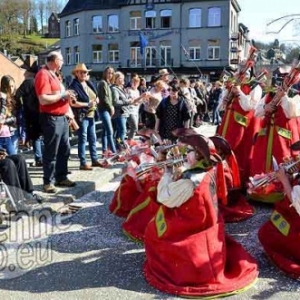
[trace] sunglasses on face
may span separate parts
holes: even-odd
[[[88,72],[86,71],[79,71],[80,74],[88,74]]]

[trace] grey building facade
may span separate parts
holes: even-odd
[[[159,69],[165,68],[177,75],[202,76],[203,79],[216,80],[225,66],[229,65],[232,54],[230,50],[230,36],[239,31],[238,14],[241,10],[237,0],[205,0],[201,1],[167,0],[109,0],[69,0],[60,15],[60,27],[61,49],[65,62],[63,71],[67,78],[76,64],[82,62],[92,69],[91,76],[99,80],[105,67],[109,65],[123,72],[127,75],[134,72],[146,76],[150,76],[157,73]]]

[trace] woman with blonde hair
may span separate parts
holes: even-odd
[[[113,121],[115,125],[116,131],[115,135],[116,139],[116,143],[118,150],[122,150],[120,145],[125,143],[126,129],[127,118],[129,117],[129,106],[135,103],[136,101],[129,97],[127,90],[124,86],[125,81],[125,77],[123,73],[117,70],[114,77],[114,84],[112,87],[112,101],[114,106],[115,112],[113,116]]]
[[[144,111],[146,124],[146,128],[154,129],[155,128],[156,118],[156,109],[163,98],[162,93],[165,87],[165,83],[161,80],[158,80],[154,82],[153,87],[152,87],[147,95],[146,99],[144,103]]]
[[[113,138],[113,134],[112,117],[115,111],[114,108],[112,97],[111,85],[113,84],[114,70],[112,67],[109,66],[104,69],[103,75],[103,79],[99,83],[97,89],[99,100],[98,106],[98,110],[102,124],[102,133],[101,137],[102,141],[102,150],[105,154],[109,148],[112,153],[116,153],[116,147]]]
[[[128,120],[127,120],[129,128],[128,137],[128,143],[132,143],[131,142],[135,135],[138,129],[139,109],[141,101],[147,96],[147,92],[145,92],[141,94],[138,88],[140,84],[140,78],[136,73],[131,79],[130,85],[127,89],[128,94],[130,99],[133,99],[135,102],[135,104],[129,106],[129,113]]]

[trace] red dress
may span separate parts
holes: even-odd
[[[258,274],[256,261],[247,253],[241,245],[225,234],[224,222],[218,211],[218,203],[216,190],[214,169],[210,169],[194,191],[194,195],[179,207],[171,208],[161,205],[156,215],[147,226],[145,233],[145,242],[146,260],[144,266],[144,273],[147,281],[156,288],[162,291],[181,296],[191,297],[221,295],[234,293],[251,285],[256,279]]]
[[[157,190],[158,180],[153,181],[149,181],[145,187],[143,192],[138,196],[131,210],[126,219],[122,225],[123,230],[125,234],[135,241],[144,242],[144,238],[145,230],[148,224],[155,215],[160,206],[160,204],[156,201],[157,197]]]
[[[253,216],[254,212],[254,208],[248,202],[246,197],[241,190],[238,170],[234,171],[230,166],[230,164],[226,161],[223,162],[224,167],[224,174],[226,179],[226,183],[228,192],[227,199],[227,204],[225,205],[219,200],[219,208],[220,212],[224,219],[225,223],[237,222],[245,220]],[[234,154],[231,158],[231,160],[234,160]]]
[[[235,97],[226,109],[224,117],[222,119],[222,123],[218,129],[217,133],[226,139],[231,147],[232,150],[236,156],[240,170],[241,181],[242,185],[245,185],[249,177],[249,173],[250,165],[253,155],[253,140],[256,132],[258,132],[260,127],[260,119],[254,117],[254,110],[248,111],[243,110],[239,102],[239,98]],[[250,87],[247,85],[242,85],[241,88],[242,92],[246,95],[250,94]]]
[[[125,174],[122,179],[120,183],[120,185],[115,192],[111,201],[109,208],[110,212],[120,217],[126,218],[133,206],[137,198],[143,190],[141,182],[127,174]]]
[[[255,142],[252,161],[250,169],[250,176],[252,176],[264,173],[268,173],[272,171],[272,156],[274,156],[278,164],[283,162],[283,157],[296,157],[299,153],[299,151],[291,151],[290,148],[291,144],[292,144],[300,139],[297,118],[290,119],[286,117],[280,104],[276,110],[272,115],[263,117],[262,125]],[[249,194],[250,199],[267,202],[275,202],[283,199],[282,186],[276,184],[274,187],[273,192],[264,192],[264,190],[258,193]],[[268,94],[265,101],[266,104],[272,100],[272,96]]]
[[[291,203],[286,196],[283,200],[275,204],[275,209],[269,221],[262,226],[259,231],[258,234],[259,239],[266,253],[271,260],[278,268],[289,276],[296,279],[300,279],[300,253],[299,249],[300,241],[300,217],[293,206],[291,208]]]

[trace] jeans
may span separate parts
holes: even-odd
[[[11,140],[13,147],[14,151],[13,149],[13,153],[10,154],[14,155],[12,154],[18,154],[19,144],[19,136],[20,138],[18,130],[15,130],[13,133],[12,131]]]
[[[69,125],[66,116],[56,116],[45,113],[40,113],[40,123],[44,139],[43,164],[43,170],[44,174],[43,179],[45,185],[52,183],[55,177],[56,182],[60,182],[67,179],[68,169],[68,161],[70,153],[69,132]]]
[[[35,162],[42,162],[42,150],[43,142],[41,137],[40,137],[37,139],[32,141],[33,143],[33,149],[35,158]]]
[[[80,124],[80,126],[78,132],[78,156],[80,160],[80,165],[82,166],[86,165],[86,143],[88,142],[89,146],[89,150],[92,162],[94,162],[98,161],[98,156],[97,152],[96,139],[95,122],[94,118],[84,118]]]
[[[6,150],[7,154],[10,155],[16,154],[15,151],[15,149],[11,139],[11,137],[0,137],[0,147]]]
[[[217,125],[220,125],[221,121],[221,117],[220,117],[218,109],[218,105],[214,105],[213,110],[213,118],[212,122]]]
[[[120,150],[120,144],[124,143],[125,141],[126,131],[126,127],[127,117],[123,116],[121,116],[113,119],[116,127],[116,133],[115,135],[117,148]]]
[[[131,113],[128,118],[127,121],[128,121],[129,129],[128,138],[129,140],[133,139],[135,135],[138,130],[138,120],[139,116],[138,113]]]
[[[116,153],[116,148],[113,137],[113,129],[111,117],[108,111],[102,111],[104,112],[99,112],[100,118],[102,122],[102,134],[101,138],[102,142],[102,148],[103,152],[106,152],[107,151],[107,147],[109,147],[112,152],[115,153]]]

